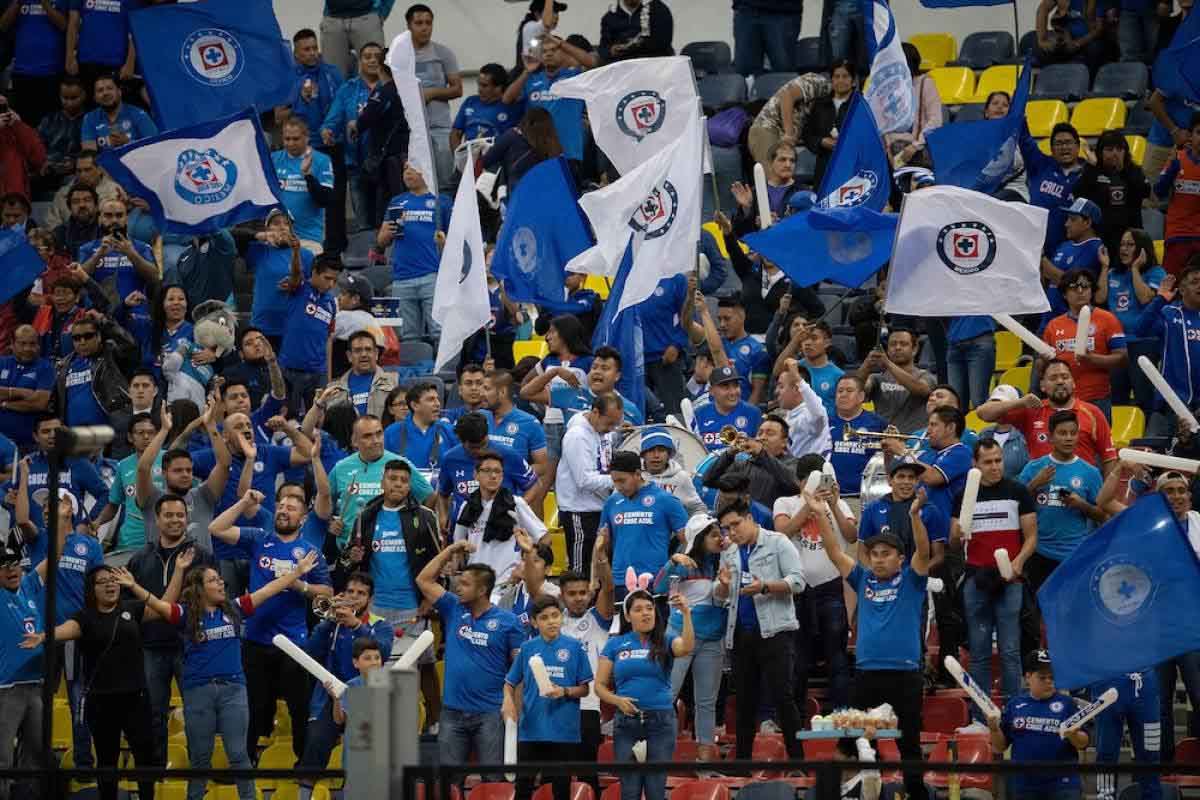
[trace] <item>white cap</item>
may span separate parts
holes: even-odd
[[[695,542],[696,537],[713,525],[719,525],[718,521],[714,518],[706,514],[700,514],[689,519],[685,527],[685,534],[686,538],[685,547],[683,551],[686,554],[690,553]]]
[[[989,397],[989,401],[1012,401],[1020,398],[1021,394],[1017,388],[1011,385],[1005,384],[1000,384],[993,389]]]
[[[63,487],[59,487],[59,499],[66,498],[70,500],[72,507],[72,512],[73,516],[79,514],[79,503],[77,498],[67,489]],[[32,493],[32,499],[38,504],[44,503],[48,495],[48,488],[41,488]]]

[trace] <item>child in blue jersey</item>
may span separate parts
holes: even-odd
[[[1000,718],[990,717],[988,721],[992,750],[1000,758],[1011,745],[1011,761],[1016,762],[1078,761],[1078,753],[1089,747],[1088,732],[1079,729],[1060,737],[1060,725],[1076,713],[1077,708],[1071,696],[1056,691],[1050,658],[1046,650],[1037,650],[1026,657],[1025,675],[1028,686],[1027,692],[1009,699]],[[1068,800],[1082,797],[1081,781],[1077,773],[1065,772],[1059,774],[1040,772],[1028,775],[1017,773],[1010,778],[1009,795],[1013,800]]]
[[[1042,262],[1042,274],[1049,284],[1046,293],[1052,309],[1043,316],[1043,323],[1067,311],[1067,304],[1058,286],[1065,274],[1072,269],[1085,269],[1092,276],[1093,281],[1097,280],[1101,270],[1101,253],[1106,249],[1096,230],[1102,218],[1102,211],[1096,203],[1085,198],[1077,198],[1071,204],[1060,209],[1066,216],[1063,226],[1066,238],[1059,243],[1049,258],[1044,256]]]
[[[287,286],[283,291],[290,296],[279,360],[290,388],[288,400],[288,409],[299,418],[312,403],[316,390],[331,378],[334,321],[337,311],[334,289],[342,268],[340,257],[334,254],[323,254],[314,261],[311,277],[304,281],[295,252],[299,247],[299,240],[293,240],[293,257]]]
[[[585,647],[580,641],[561,634],[563,612],[559,598],[543,594],[534,599],[529,609],[529,616],[538,635],[523,644],[506,676],[502,714],[507,719],[518,723],[518,762],[561,762],[574,760],[581,738],[580,700],[587,696],[593,675]],[[550,779],[554,800],[569,800],[571,776],[563,773]],[[523,774],[517,781],[515,793],[519,799],[531,796],[534,781],[532,775]],[[552,686],[548,689],[540,685],[531,664],[533,658],[540,658]]]
[[[1067,122],[1055,124],[1051,132],[1050,140],[1052,155],[1048,156],[1042,152],[1030,134],[1027,125],[1023,125],[1019,144],[1026,171],[1030,197],[1030,204],[1044,208],[1050,212],[1047,226],[1043,254],[1052,255],[1064,237],[1065,213],[1060,209],[1074,200],[1074,187],[1081,177],[1085,163],[1080,156],[1080,137],[1076,129]]]
[[[695,407],[693,429],[700,437],[709,452],[723,450],[727,445],[721,440],[721,431],[729,426],[750,438],[756,434],[763,415],[757,407],[743,400],[742,386],[738,372],[733,366],[724,366],[712,370],[709,381],[712,402]]]
[[[681,631],[678,636],[665,632],[663,621],[658,618],[653,596],[643,588],[626,595],[623,613],[631,628],[628,633],[610,638],[600,656],[595,681],[596,692],[600,700],[616,707],[613,732],[614,758],[620,762],[633,762],[633,745],[640,740],[646,741],[645,761],[650,762],[670,761],[674,751],[677,724],[670,677],[675,659],[690,655],[694,648],[694,634],[690,608],[682,592],[672,596],[668,602],[681,614]],[[666,775],[662,773],[631,773],[621,779],[621,800],[666,800]]]

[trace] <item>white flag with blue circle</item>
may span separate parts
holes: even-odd
[[[265,138],[255,113],[249,109],[237,115],[209,123],[173,130],[114,149],[101,151],[98,162],[130,195],[147,200],[161,232],[188,235],[210,233],[243,222],[261,218],[272,208],[282,205],[278,183]]]
[[[865,36],[870,62],[870,83],[864,91],[864,95],[874,115],[877,128],[881,135],[897,132],[912,131],[916,110],[913,81],[898,32],[894,15],[886,0],[860,0],[865,22]]]

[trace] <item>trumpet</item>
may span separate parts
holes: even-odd
[[[337,609],[351,607],[351,602],[342,598],[340,595],[336,597],[332,597],[321,595],[313,599],[312,604],[312,611],[314,615],[320,619],[328,621],[336,621]]]
[[[884,441],[888,439],[897,439],[905,441],[914,441],[919,444],[927,441],[928,437],[924,435],[917,436],[903,434],[895,430],[890,430],[879,432],[847,427],[843,431],[843,440],[850,442],[863,442],[866,449],[878,449],[882,447]]]
[[[740,433],[737,428],[732,425],[725,425],[720,430],[718,434],[718,438],[721,443],[727,446],[733,445],[739,437]]]

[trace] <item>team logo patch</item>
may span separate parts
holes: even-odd
[[[676,218],[679,204],[677,190],[669,180],[664,180],[662,186],[654,189],[643,202],[638,210],[629,221],[629,225],[636,230],[644,232],[646,240],[658,238],[669,232]]]
[[[520,271],[528,275],[536,271],[538,260],[538,244],[536,236],[529,227],[520,227],[515,231],[511,245],[512,254]]]
[[[1102,562],[1093,570],[1091,582],[1091,595],[1096,608],[1110,623],[1123,626],[1136,623],[1152,604],[1155,588],[1154,581],[1143,565],[1134,561],[1132,556],[1117,555]]]
[[[123,611],[121,614],[121,618],[129,622],[132,618],[130,611]]]
[[[1056,700],[1049,705],[1049,709],[1054,713],[1058,713],[1063,710],[1064,704],[1060,701]]]
[[[372,550],[375,552],[379,552],[381,548],[381,542],[377,540],[372,541]]]
[[[490,631],[494,631],[498,629],[498,621],[493,619],[487,622],[485,627]]]
[[[644,506],[649,507],[653,505],[655,500],[654,496],[647,496],[643,497],[641,501]]]
[[[873,170],[859,170],[854,176],[853,176],[820,201],[818,205],[825,207],[851,207],[863,204],[871,197],[879,184],[879,177]]]
[[[515,423],[508,423],[505,428],[506,433],[511,434],[516,434],[519,430],[519,426]]]
[[[622,133],[639,142],[660,129],[665,121],[667,104],[661,95],[651,90],[640,90],[628,94],[618,103],[615,113],[617,124]]]
[[[181,55],[185,68],[192,78],[203,84],[214,87],[226,86],[236,80],[242,73],[245,61],[241,44],[227,31],[215,28],[205,28],[194,31],[184,42]]]
[[[86,545],[82,543],[76,543],[73,548],[75,553],[79,556],[87,556],[88,549]]]
[[[564,649],[559,649],[556,653],[556,657],[559,662],[566,663],[569,659],[570,655],[568,650]]]
[[[210,148],[203,152],[192,149],[186,150],[178,156],[174,186],[176,194],[191,205],[207,205],[222,202],[233,193],[238,177],[238,171],[235,163],[221,155],[217,150]]]
[[[735,425],[739,428],[746,428],[748,421],[745,416],[739,416],[735,418]]]
[[[623,523],[623,514],[619,513],[614,516],[614,522],[617,526]]]
[[[749,355],[751,350],[750,346],[748,344],[744,344],[739,348],[739,352],[743,355]]]
[[[302,559],[305,555],[305,551],[302,547],[293,548],[291,552],[294,559],[298,560]]]
[[[654,296],[658,297],[662,297],[665,293],[665,289],[661,286],[657,286],[654,291]]]
[[[265,464],[259,460],[254,463],[254,471],[259,474],[265,470]]]
[[[431,198],[425,201],[425,205],[427,209],[434,209],[436,206],[436,200]]]
[[[1082,485],[1082,479],[1079,477],[1074,477],[1070,479],[1071,488],[1079,489]]]
[[[271,560],[268,556],[264,555],[260,557],[258,563],[260,568],[265,569],[269,569],[271,566]]]
[[[961,221],[944,226],[937,236],[936,249],[939,257],[948,268],[960,275],[971,275],[981,272],[991,265],[996,256],[997,244],[994,232],[985,224],[974,221]]]

